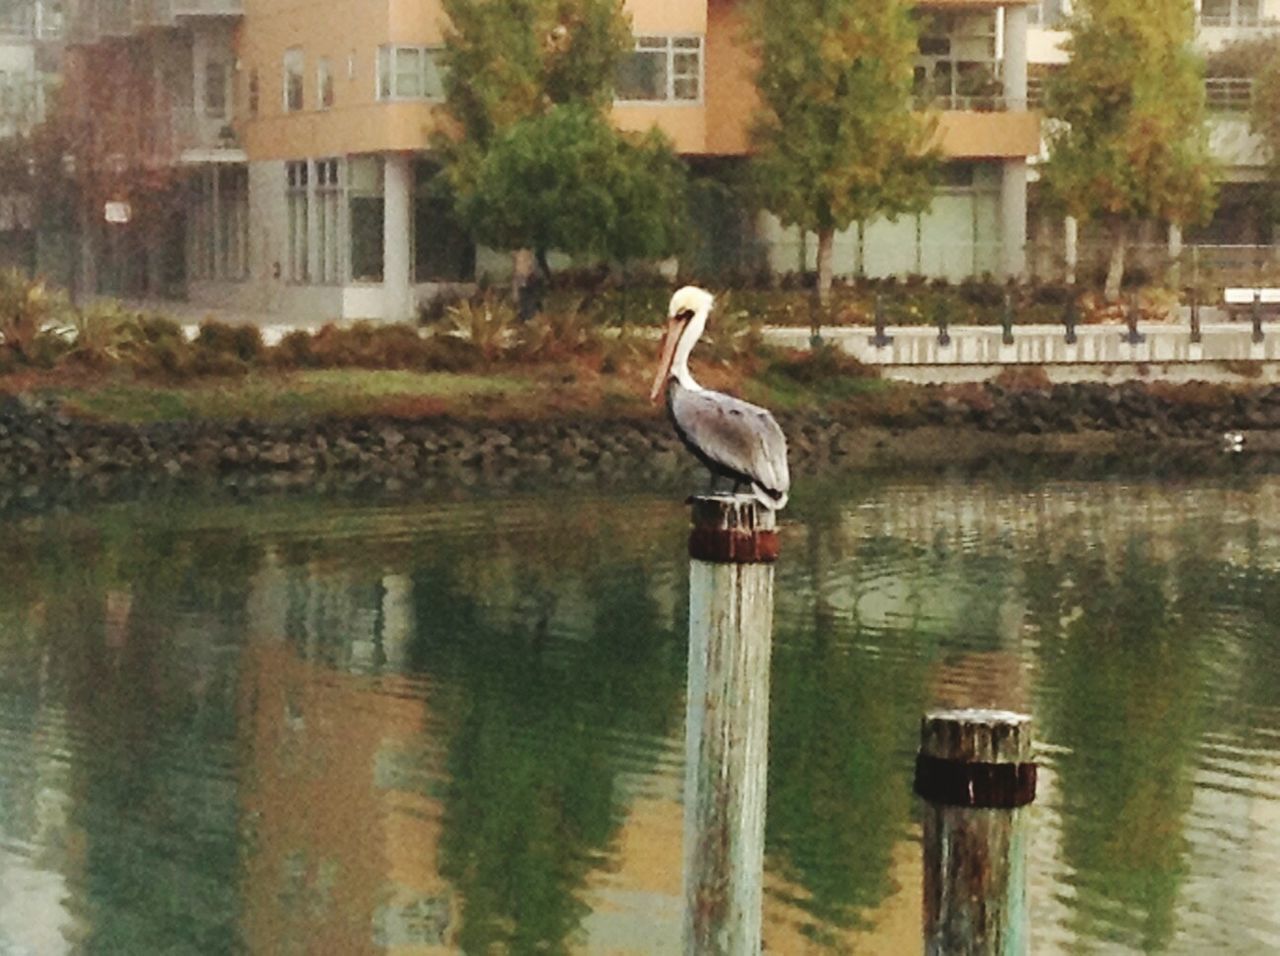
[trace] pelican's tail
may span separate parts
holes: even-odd
[[[775,491],[764,487],[758,483],[753,482],[751,487],[756,500],[765,507],[772,510],[781,510],[787,503],[789,499],[788,493],[784,491]]]

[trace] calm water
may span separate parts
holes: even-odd
[[[387,505],[283,498],[240,503],[158,499],[0,523],[0,953],[668,953],[678,951],[686,594],[685,513],[671,497],[620,495],[567,502],[565,494]],[[919,953],[919,808],[909,791],[918,715],[935,703],[999,705],[1035,712],[1043,775],[1033,820],[1031,903],[1036,953],[1279,953],[1280,944],[1280,477],[1117,482],[868,481],[803,490],[786,516],[775,625],[765,935],[770,952]]]

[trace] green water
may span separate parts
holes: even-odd
[[[685,513],[672,496],[547,494],[451,501],[169,497],[0,520],[0,953],[670,953],[679,951],[686,584]],[[1278,953],[1280,940],[1280,477],[1223,477],[1180,480],[867,480],[802,488],[784,518],[772,680],[765,936],[770,953],[919,953],[919,807],[909,791],[918,715],[934,704],[998,705],[1034,712],[1042,772],[1029,867],[1033,949],[1037,953]]]

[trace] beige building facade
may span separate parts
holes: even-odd
[[[308,5],[282,0],[76,0],[71,17],[73,50],[116,43],[149,60],[165,96],[155,121],[168,130],[157,153],[182,166],[191,181],[180,241],[184,293],[195,302],[299,319],[407,319],[441,286],[474,281],[478,271],[502,267],[506,258],[475,249],[425,186],[435,170],[428,143],[440,127],[443,86],[439,68],[445,19],[438,0],[332,0]],[[939,139],[948,161],[946,182],[927,214],[858,226],[842,235],[836,251],[837,274],[1020,275],[1024,272],[1027,162],[1039,150],[1039,118],[1027,108],[1028,13],[1024,3],[934,0],[920,9],[922,36],[917,72],[918,105],[939,112]],[[613,117],[621,129],[661,128],[680,154],[703,170],[740,163],[748,154],[748,131],[756,101],[750,51],[743,39],[743,0],[628,0],[636,47],[620,68]],[[813,242],[765,214],[753,226],[773,270],[790,271],[812,267]]]

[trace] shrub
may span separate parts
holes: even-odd
[[[808,351],[791,351],[784,353],[770,363],[769,371],[801,385],[816,385],[834,377],[875,378],[880,375],[875,368],[864,364],[843,350],[831,345],[825,345]]]
[[[487,293],[481,297],[462,302],[448,310],[447,317],[449,324],[453,330],[469,339],[487,361],[494,361],[511,339],[517,322],[517,317],[514,308],[491,293]]]
[[[17,270],[0,270],[0,339],[6,351],[19,362],[27,364],[48,364],[64,350],[61,339],[50,328],[65,315],[67,306],[63,297],[46,289],[42,282],[30,280]]]
[[[140,314],[111,301],[103,301],[79,311],[72,312],[71,342],[65,356],[68,360],[91,367],[103,367],[120,363],[144,348],[145,341]]]
[[[199,351],[231,356],[245,363],[251,363],[260,359],[265,351],[260,329],[254,324],[229,324],[206,318],[200,325],[195,344]]]

